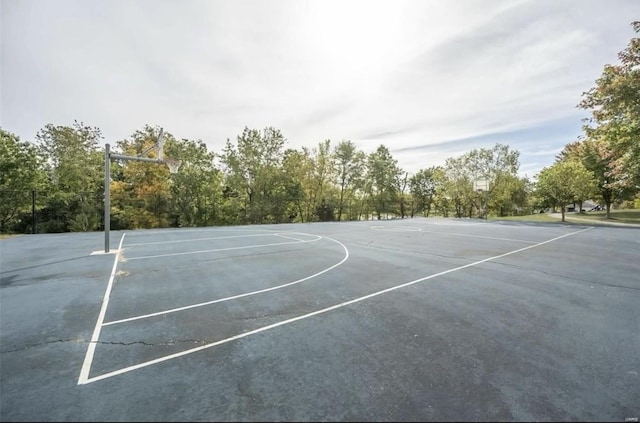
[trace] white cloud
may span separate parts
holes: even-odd
[[[447,1],[372,1],[302,0],[270,1],[185,0],[181,2],[108,0],[42,2],[35,0],[2,0],[1,126],[29,140],[47,123],[66,125],[76,119],[101,128],[107,142],[115,143],[146,124],[159,125],[180,138],[203,139],[214,152],[247,127],[275,126],[283,131],[290,147],[313,146],[325,139],[351,139],[368,152],[385,143],[403,167],[413,172],[474,148],[493,146],[492,134],[515,133],[508,141],[513,149],[523,149],[522,168],[533,171],[553,161],[553,152],[575,139],[575,129],[584,113],[575,108],[582,92],[591,87],[606,63],[612,63],[634,34],[629,24],[640,9],[635,0],[606,2],[477,0]],[[549,122],[573,120],[577,123],[548,132]]]

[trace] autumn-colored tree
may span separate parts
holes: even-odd
[[[590,139],[583,142],[580,156],[581,162],[586,168],[592,172],[596,182],[596,189],[593,193],[604,202],[606,209],[606,217],[610,218],[611,205],[616,202],[629,198],[637,191],[629,180],[629,176],[625,170],[625,160],[618,154],[618,150],[609,143],[603,140],[592,140]]]
[[[111,198],[112,211],[111,209],[112,228],[157,228],[171,226],[171,195],[170,174],[167,166],[155,163],[127,160],[119,162],[115,162],[112,169]],[[147,151],[145,157],[157,158],[157,151],[153,148],[157,143],[160,128],[156,128],[146,125],[143,129],[135,131],[130,138],[116,142],[116,146],[122,155],[136,157],[141,156]],[[165,149],[169,149],[176,141],[172,134],[164,132]]]
[[[590,111],[591,116],[585,120],[584,130],[587,139],[607,143],[607,156],[617,163],[611,166],[610,175],[616,179],[619,190],[621,184],[625,184],[627,188],[631,188],[630,192],[637,192],[640,188],[640,38],[632,38],[627,47],[617,55],[621,63],[614,65],[605,65],[601,76],[596,81],[596,85],[584,94],[578,107]],[[636,33],[640,33],[640,20],[631,24]]]

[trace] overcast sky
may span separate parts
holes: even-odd
[[[414,172],[476,148],[490,148],[498,141],[520,151],[521,175],[531,176],[551,163],[563,146],[579,137],[585,112],[576,108],[583,92],[593,87],[605,64],[618,64],[617,54],[635,35],[629,23],[640,18],[640,1],[545,0],[525,1],[506,0],[332,1],[92,0],[1,0],[1,127],[30,141],[45,124],[70,125],[76,120],[101,128],[105,141],[113,144],[147,125],[160,126],[178,138],[201,139],[215,152],[220,152],[227,138],[233,140],[246,127],[259,129],[274,125],[287,137],[286,147],[315,146],[324,139],[354,141],[365,153],[382,144],[387,146],[404,170]]]

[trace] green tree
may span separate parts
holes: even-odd
[[[422,169],[410,178],[410,191],[416,202],[416,208],[418,212],[423,213],[424,217],[429,217],[437,187],[436,175],[437,167],[431,167],[426,169]]]
[[[472,181],[485,180],[489,181],[489,191],[483,195],[475,192],[469,196],[468,203],[480,211],[483,197],[488,197],[490,202],[488,206],[499,213],[503,211],[512,209],[512,200],[517,197],[515,193],[513,195],[509,192],[509,188],[519,189],[520,185],[513,183],[517,178],[517,174],[519,167],[519,151],[511,150],[508,145],[497,143],[490,149],[475,149],[462,156],[461,166],[467,169],[467,174]],[[498,191],[502,195],[495,195]],[[469,218],[472,212],[470,210]]]
[[[313,208],[314,212],[315,218],[322,220],[327,220],[327,212],[323,211],[321,217],[318,212],[320,205],[323,209],[332,208],[331,188],[335,178],[335,163],[334,158],[331,153],[331,144],[329,139],[319,143],[317,148],[312,149],[311,156],[313,165],[310,184],[310,189],[308,192],[308,197]]]
[[[409,173],[407,172],[400,171],[396,178],[396,183],[397,191],[399,199],[399,204],[400,208],[399,210],[401,218],[404,219],[406,215],[406,210],[405,205],[408,199],[408,197],[405,193],[407,187],[409,183]]]
[[[389,213],[398,196],[398,182],[401,171],[397,164],[397,160],[393,158],[390,152],[386,146],[380,145],[375,152],[370,153],[367,159],[367,172],[370,183],[369,188],[378,220],[380,220],[382,213]]]
[[[587,139],[605,142],[608,146],[608,155],[612,160],[616,161],[618,185],[624,184],[632,188],[631,192],[638,192],[640,184],[640,38],[632,38],[627,47],[618,54],[620,63],[616,65],[605,65],[601,76],[596,81],[596,85],[584,94],[578,107],[590,111],[591,116],[585,120],[584,130]],[[631,24],[635,32],[640,34],[640,20]]]
[[[577,198],[584,198],[585,193],[592,192],[595,186],[595,182],[592,173],[588,170],[577,160],[559,162],[549,167],[543,169],[538,176],[536,186],[536,192],[538,196],[545,199],[553,207],[560,206],[562,215],[562,221],[565,221],[565,206],[573,201]]]
[[[506,173],[501,173],[496,176],[496,184],[489,197],[489,208],[493,210],[500,216],[506,216],[511,215],[527,207],[528,188],[528,179],[522,178]]]
[[[213,152],[208,151],[206,144],[200,140],[196,141],[184,139],[168,143],[165,149],[165,156],[182,161],[179,171],[175,174],[169,175],[171,197],[172,201],[172,212],[173,226],[206,226],[225,222],[221,215],[223,198],[222,191],[223,176],[221,171],[215,167],[214,162],[215,156]]]
[[[337,220],[341,220],[346,203],[350,202],[354,199],[357,189],[361,187],[363,183],[363,178],[366,156],[364,152],[358,151],[355,144],[349,140],[343,140],[334,149],[333,154],[337,170],[337,181],[339,189],[338,210]]]
[[[449,217],[453,210],[452,201],[451,197],[447,191],[447,187],[449,180],[445,168],[439,166],[434,169],[433,175],[435,190],[433,201],[433,207],[435,213],[444,217]]]
[[[624,170],[625,164],[623,160],[612,145],[602,140],[585,140],[582,144],[580,157],[582,162],[587,169],[591,171],[595,179],[595,190],[591,194],[596,193],[597,197],[604,202],[606,209],[606,217],[610,219],[610,210],[613,203],[632,197],[633,193],[637,192],[627,179],[628,173]]]
[[[479,205],[478,194],[473,191],[473,179],[466,164],[468,159],[464,155],[459,157],[446,159],[444,167],[444,177],[442,197],[446,198],[446,202],[447,206],[452,208],[457,218],[461,218],[465,216],[472,216],[474,208],[480,209]]]
[[[556,161],[577,160],[582,160],[582,141],[576,141],[567,144],[564,146],[560,153],[556,155]]]
[[[31,211],[32,201],[31,191],[42,189],[47,179],[42,167],[42,161],[35,146],[30,143],[20,141],[18,136],[0,128],[0,232],[6,232],[15,228],[21,215]]]
[[[625,170],[625,164],[618,151],[603,139],[587,139],[573,143],[567,144],[556,158],[559,161],[579,161],[594,175],[596,183],[596,191],[589,193],[584,192],[588,197],[577,199],[581,212],[583,201],[589,198],[593,198],[603,202],[607,211],[607,218],[610,218],[610,208],[613,203],[632,197],[636,191],[628,178],[628,174]]]
[[[310,180],[313,170],[313,162],[307,149],[301,151],[293,149],[288,149],[284,152],[283,165],[284,179],[288,181],[287,190],[290,203],[288,213],[292,221],[307,222],[312,214],[310,203],[307,199],[306,191],[305,187],[310,187]]]
[[[100,226],[102,214],[102,206],[104,155],[98,148],[102,135],[98,128],[87,126],[76,120],[72,126],[56,126],[48,124],[36,134],[36,138],[40,151],[44,158],[49,181],[46,214],[48,218],[41,226],[45,231],[52,232],[81,231],[95,230]]]
[[[565,161],[571,161],[569,160],[579,161],[584,164],[587,169],[592,170],[584,159],[584,142],[580,141],[571,142],[565,145],[563,149],[556,157],[556,162]],[[580,212],[582,212],[582,206],[585,200],[590,198],[581,198],[576,200]],[[576,204],[574,204],[575,209]],[[591,193],[590,196],[594,193]]]
[[[226,168],[226,184],[232,192],[236,192],[242,202],[242,206],[240,219],[242,223],[260,224],[265,221],[269,212],[272,190],[271,184],[276,182],[273,178],[280,178],[283,153],[283,148],[286,140],[280,131],[272,127],[267,127],[262,131],[245,127],[242,134],[237,137],[235,145],[228,140],[220,157],[221,161]]]

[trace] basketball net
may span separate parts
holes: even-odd
[[[163,161],[168,167],[171,174],[173,174],[177,173],[180,167],[182,162],[181,160],[177,160],[166,158]]]

